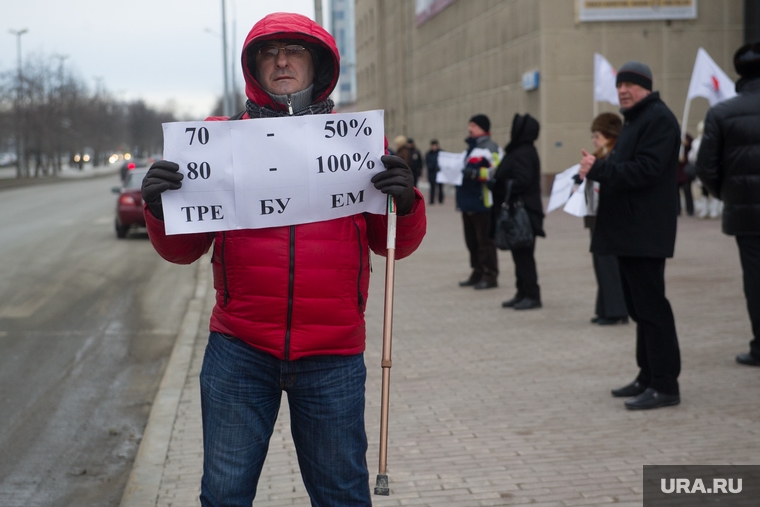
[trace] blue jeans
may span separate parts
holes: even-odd
[[[362,354],[349,356],[314,356],[292,361],[282,361],[239,340],[211,332],[205,354],[200,379],[203,431],[204,461],[200,500],[203,507],[251,507],[279,410],[282,391],[287,391],[291,418],[291,429],[302,477],[313,507],[371,507],[368,470],[366,462],[367,440],[364,423],[366,369]]]

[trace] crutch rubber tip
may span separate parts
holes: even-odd
[[[374,494],[377,495],[389,496],[389,492],[388,477],[387,475],[382,474],[377,476],[376,485],[374,490]]]

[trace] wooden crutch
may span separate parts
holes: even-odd
[[[382,368],[381,413],[380,429],[379,467],[374,494],[388,496],[389,492],[388,477],[386,473],[387,465],[388,425],[390,378],[393,308],[394,279],[395,271],[396,225],[397,213],[395,197],[389,195],[387,206],[387,246],[383,333],[382,356],[381,364]]]

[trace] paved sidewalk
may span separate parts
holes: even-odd
[[[470,274],[459,216],[449,194],[446,204],[428,207],[428,235],[417,253],[397,264],[388,462],[391,495],[373,498],[375,506],[545,506],[607,505],[638,506],[642,505],[642,464],[757,464],[758,414],[760,369],[735,364],[734,354],[747,351],[750,331],[735,240],[721,234],[719,221],[681,217],[675,257],[666,264],[668,296],[673,307],[682,351],[681,406],[633,413],[608,391],[635,378],[635,325],[604,327],[590,325],[596,288],[588,249],[589,237],[580,220],[555,210],[545,222],[548,239],[539,239],[536,254],[544,308],[520,313],[499,305],[514,294],[513,266],[509,252],[500,252],[500,288],[481,292],[456,285]],[[198,380],[213,295],[208,262],[199,263],[197,294],[191,305],[147,427],[121,507],[181,507],[198,505],[202,452]],[[254,505],[273,507],[310,504],[300,477],[289,431],[287,405],[284,401]],[[373,489],[378,457],[384,259],[375,256],[367,318],[368,340],[367,427],[370,443],[368,458]]]

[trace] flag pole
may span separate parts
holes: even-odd
[[[684,140],[687,129],[687,123],[690,110],[690,104],[692,99],[687,98],[684,109],[684,112],[681,124],[681,140]],[[684,153],[684,146],[682,142],[679,151],[679,161],[683,157]]]

